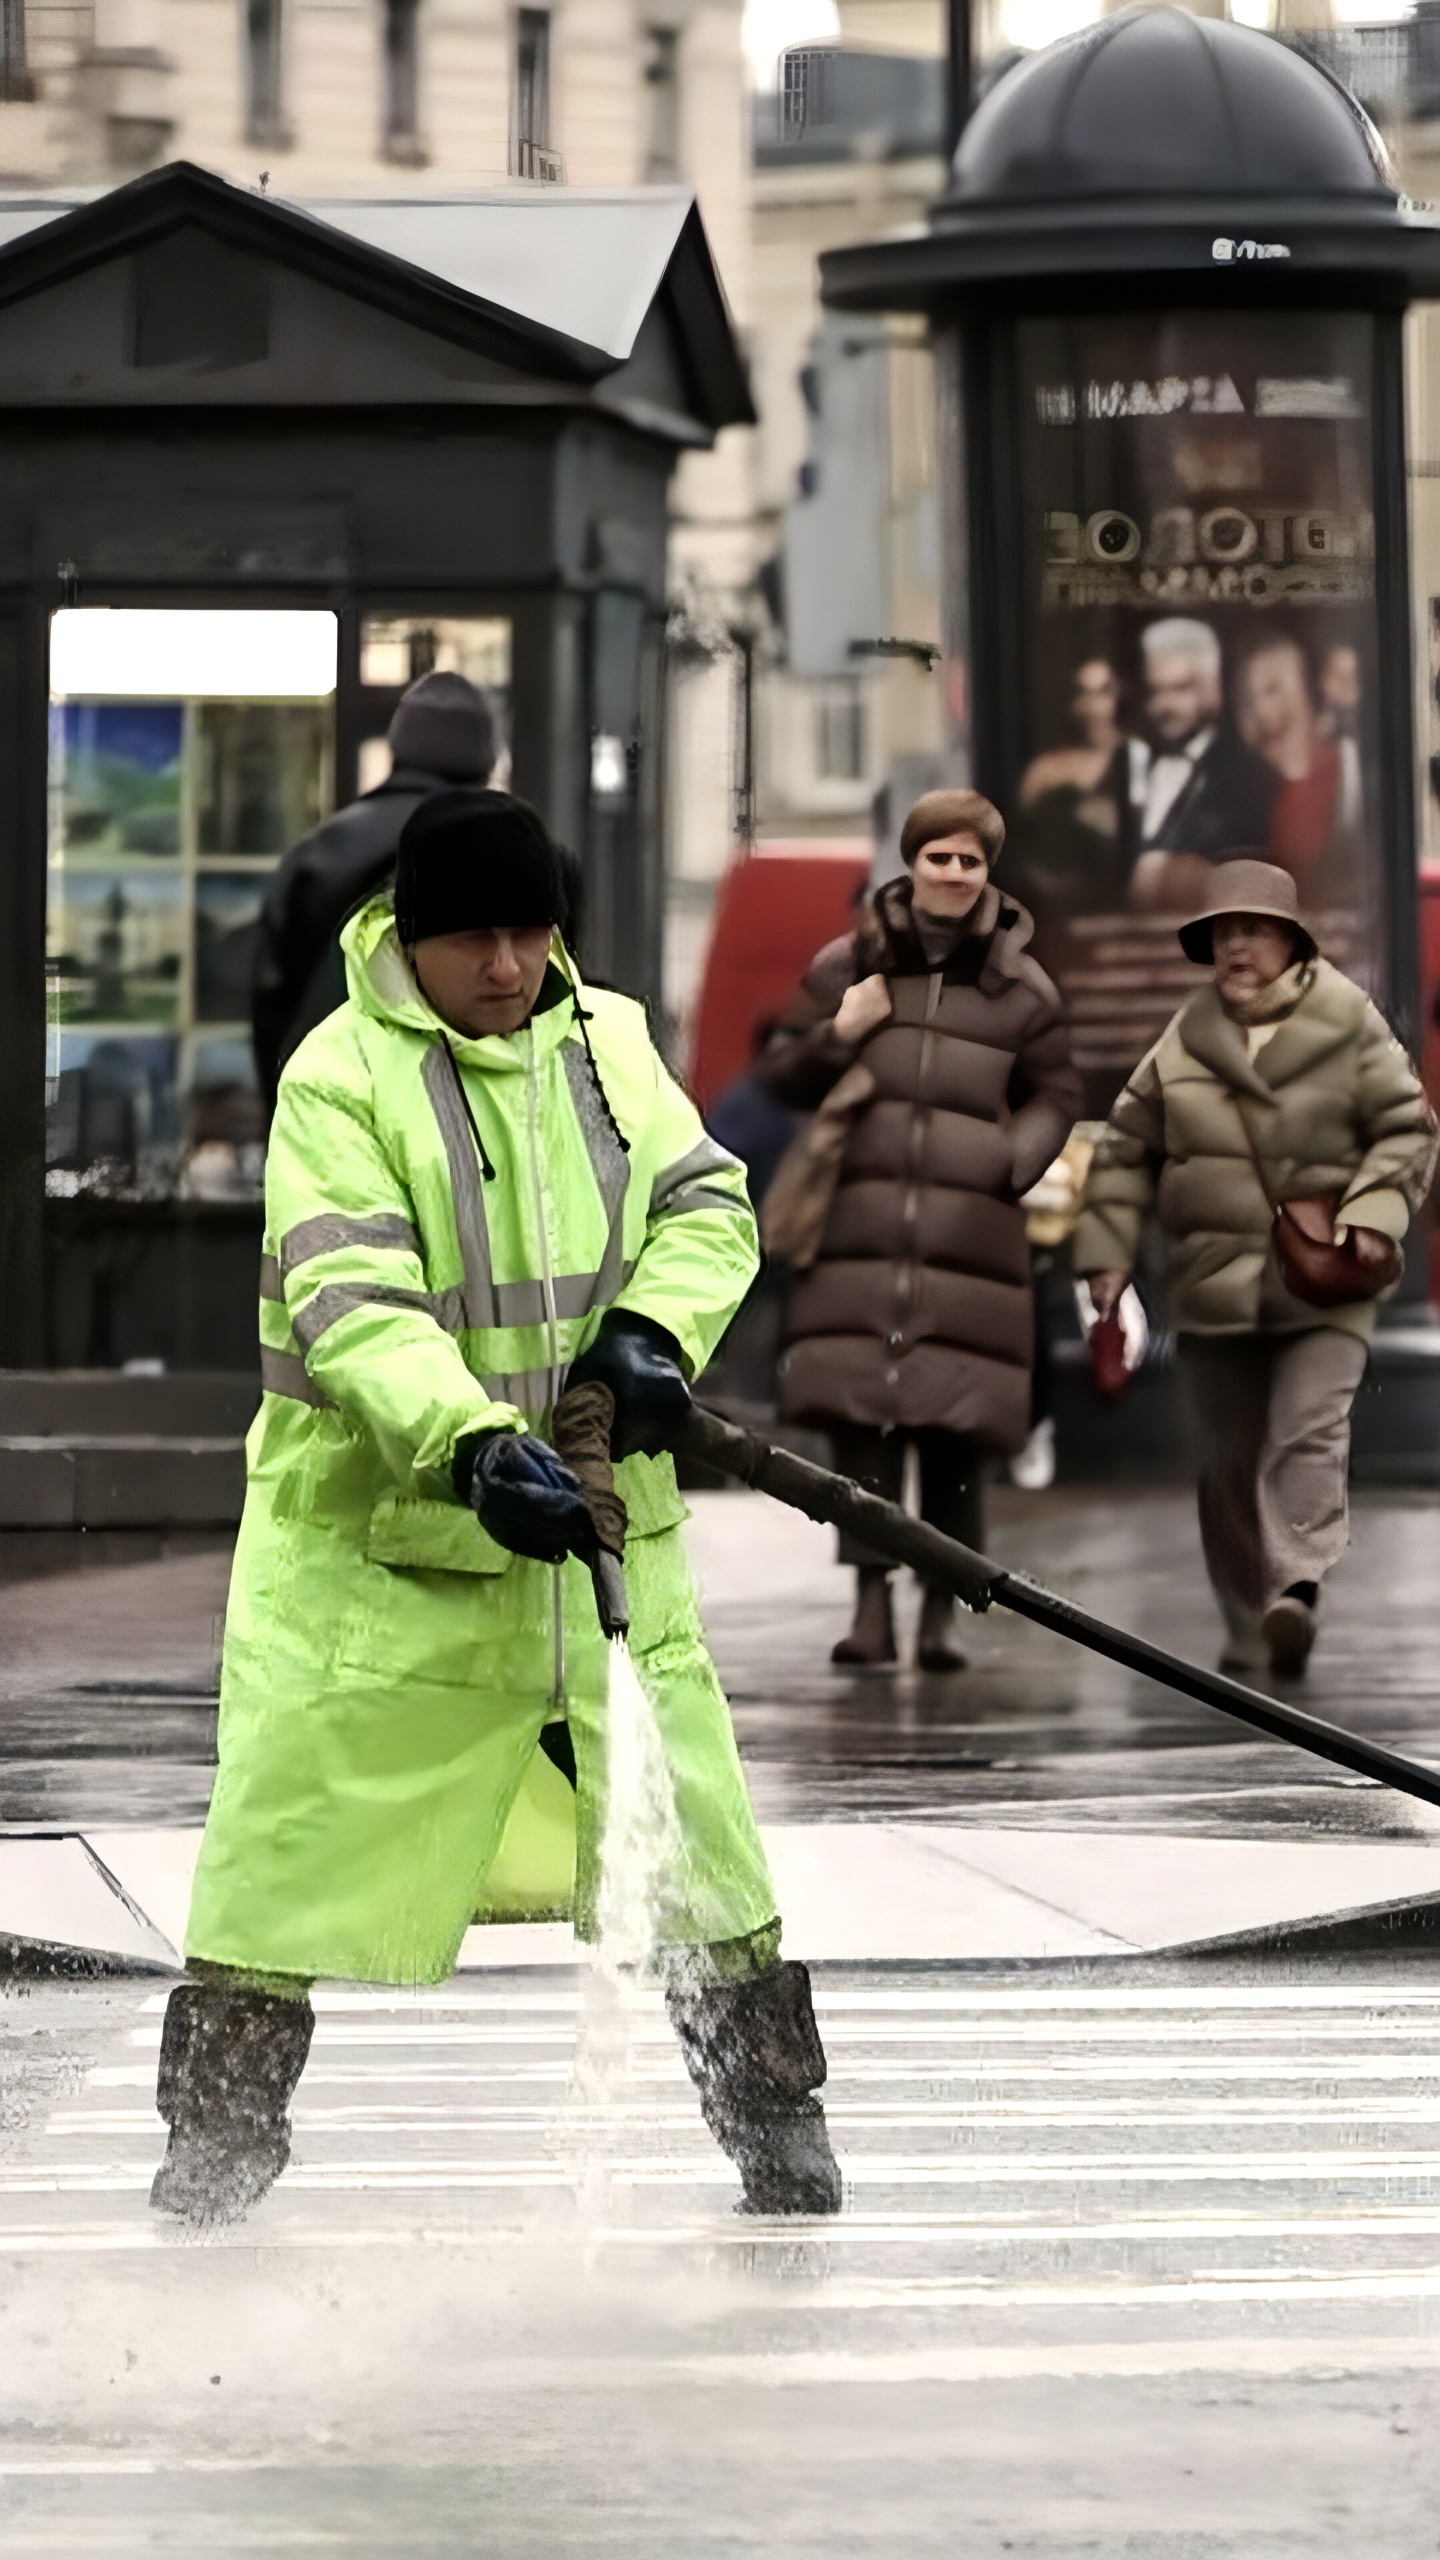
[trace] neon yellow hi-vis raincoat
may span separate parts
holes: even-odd
[[[250,1971],[410,1983],[443,1979],[473,1918],[568,1905],[573,1858],[577,1932],[592,1935],[608,1664],[586,1568],[521,1560],[490,1540],[450,1486],[456,1442],[487,1425],[542,1428],[568,1366],[611,1305],[651,1316],[699,1369],[749,1285],[758,1257],[741,1167],[711,1139],[654,1051],[638,1004],[578,985],[558,944],[533,1020],[513,1036],[446,1036],[406,967],[388,900],[376,899],[345,930],[350,1000],[303,1042],[284,1075],[268,1158],[266,1251],[261,1286],[263,1404],[248,1441],[248,1488],[230,1595],[222,1682],[219,1771],[193,1892],[186,1955]],[[630,1512],[625,1563],[636,1665],[652,1699],[673,1775],[684,1872],[662,1881],[667,1935],[686,1946],[748,1937],[774,1920],[774,1897],[719,1685],[705,1649],[679,1526],[685,1516],[670,1459],[630,1458],[616,1473]],[[536,1746],[543,1723],[567,1713],[580,1774],[576,1797]],[[583,1003],[598,1077],[588,1061],[576,1005]]]

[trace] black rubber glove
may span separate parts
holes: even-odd
[[[615,1416],[611,1436],[611,1457],[617,1461],[634,1454],[654,1456],[674,1448],[683,1434],[692,1405],[682,1366],[679,1345],[661,1325],[642,1315],[613,1309],[604,1316],[594,1342],[576,1361],[568,1373],[568,1387],[597,1382],[609,1387],[615,1399]]]
[[[595,1530],[578,1479],[544,1440],[527,1435],[499,1431],[465,1438],[457,1448],[453,1473],[457,1494],[473,1508],[483,1529],[499,1544],[523,1557],[556,1564],[571,1552],[589,1560],[596,1547]]]

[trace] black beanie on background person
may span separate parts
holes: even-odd
[[[538,813],[525,801],[503,791],[474,788],[438,792],[426,798],[407,820],[399,838],[395,890],[396,927],[406,948],[430,936],[507,926],[565,925],[566,907],[562,858]]]
[[[458,783],[485,784],[497,759],[496,721],[486,697],[462,674],[437,670],[416,680],[405,692],[392,717],[387,734],[395,766],[427,772]]]

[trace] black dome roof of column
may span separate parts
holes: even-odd
[[[1340,84],[1273,38],[1223,20],[1198,18],[1181,8],[1138,6],[1053,44],[1004,74],[978,108],[960,141],[948,203],[956,206],[1129,196],[1379,196],[1394,199],[1396,191],[1375,128]]]
[[[950,189],[923,227],[821,253],[822,298],[832,309],[955,312],[962,308],[1081,307],[1099,295],[1277,305],[1326,299],[1348,307],[1401,309],[1409,298],[1440,299],[1440,221],[1399,194],[1378,134],[1342,84],[1275,37],[1176,7],[1136,5],[1022,61],[1000,79],[975,111],[959,143]]]

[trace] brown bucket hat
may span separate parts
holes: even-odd
[[[1313,935],[1300,916],[1295,882],[1288,872],[1253,854],[1236,855],[1215,866],[1208,903],[1178,928],[1178,937],[1187,959],[1201,965],[1213,963],[1213,923],[1223,915],[1248,914],[1271,917],[1293,928],[1299,957],[1312,958],[1318,949]]]

